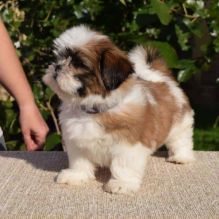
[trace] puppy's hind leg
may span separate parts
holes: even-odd
[[[166,142],[166,145],[169,151],[168,150],[169,158],[166,160],[170,162],[185,164],[183,163],[188,163],[194,161],[193,144],[193,125],[194,121],[193,116],[193,111],[186,113],[180,121],[175,124],[174,125],[171,130]]]

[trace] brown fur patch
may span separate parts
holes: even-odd
[[[164,143],[167,136],[173,123],[173,115],[179,110],[174,101],[171,95],[167,86],[163,83],[153,83],[149,82],[141,81],[145,86],[147,86],[158,104],[154,105],[148,102],[144,104],[146,105],[126,104],[123,108],[122,106],[121,112],[109,112],[101,113],[98,117],[98,121],[102,124],[105,129],[105,131],[111,134],[118,140],[122,140],[127,142],[133,144],[140,142],[144,145],[150,148],[158,148]]]
[[[165,62],[162,58],[158,58],[158,59],[153,60],[150,66],[151,66],[152,69],[159,70],[162,74],[166,75],[171,78],[173,79],[173,76],[171,72],[167,66]]]
[[[84,54],[91,59],[94,65],[95,72],[97,77],[98,78],[101,85],[108,91],[115,89],[120,86],[121,83],[126,80],[126,79],[129,75],[129,74],[133,73],[133,70],[131,62],[129,61],[126,54],[115,46],[110,40],[106,38],[107,39],[98,40],[94,40],[85,45],[84,50]]]
[[[149,46],[145,46],[144,49],[146,53],[146,57],[145,58],[148,65],[153,69],[158,70],[163,74],[173,79],[174,79],[172,74],[166,63],[159,53],[157,49],[153,47]]]
[[[104,96],[106,95],[106,91],[104,90],[102,86],[100,86],[98,79],[95,75],[94,73],[86,73],[84,74],[78,74],[74,76],[76,78],[81,81],[82,85],[82,88],[79,89],[78,92],[80,96],[81,97],[83,97],[92,94],[98,94]]]

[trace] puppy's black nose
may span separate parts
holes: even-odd
[[[55,66],[55,71],[57,72],[61,70],[61,65],[57,64]]]
[[[57,72],[56,72],[53,74],[53,77],[56,81],[58,74]]]
[[[55,66],[54,64],[54,69],[55,71],[53,76],[56,81],[58,74],[59,70],[60,72],[61,66],[62,65],[57,64]]]

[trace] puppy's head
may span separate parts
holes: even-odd
[[[55,47],[54,54],[55,52],[56,61],[47,69],[47,74],[44,78],[44,80],[56,93],[58,89],[53,89],[54,83],[63,94],[80,99],[88,98],[90,96],[100,96],[104,98],[112,92],[120,87],[122,83],[126,80],[133,71],[132,66],[125,53],[120,50],[110,41],[108,37],[97,32],[90,30],[88,27],[81,25],[68,30],[62,34],[54,41]],[[49,76],[50,80],[47,80]]]

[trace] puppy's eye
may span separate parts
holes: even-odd
[[[80,68],[87,69],[87,66],[79,59],[74,58],[73,60],[72,58],[70,64],[76,68]]]
[[[77,81],[81,81],[80,80],[78,76],[73,76],[73,79]]]
[[[76,68],[79,68],[83,66],[83,63],[79,61],[73,60],[71,60],[71,64]]]
[[[82,87],[78,88],[77,91],[78,95],[81,97],[85,96],[86,94],[86,90],[83,84]]]

